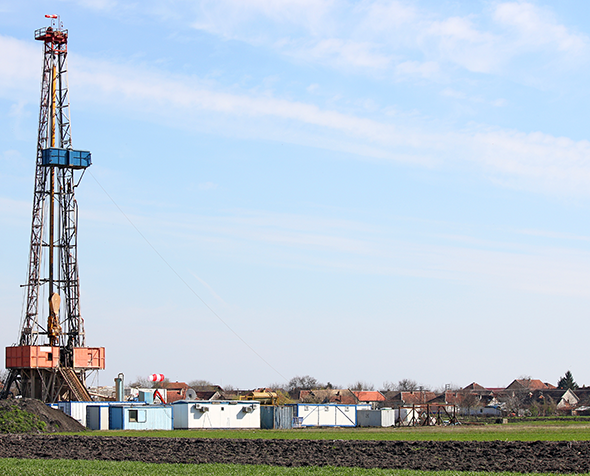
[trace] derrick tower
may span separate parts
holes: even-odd
[[[25,285],[25,300],[18,344],[6,348],[6,367],[9,373],[0,397],[6,398],[13,383],[23,397],[36,398],[46,402],[65,400],[78,400],[87,401],[91,399],[86,388],[86,375],[88,371],[104,369],[105,348],[101,347],[86,347],[84,321],[81,315],[77,255],[77,238],[78,212],[74,192],[91,160],[90,151],[73,150],[70,125],[67,68],[67,49],[68,31],[64,29],[57,15],[47,15],[52,25],[35,31],[35,39],[43,42],[44,48],[34,194],[32,216],[31,238],[27,281]]]

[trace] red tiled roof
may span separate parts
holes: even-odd
[[[506,388],[509,390],[519,390],[517,389],[525,390],[529,390],[531,391],[536,390],[540,390],[552,388],[554,386],[549,386],[538,379],[516,379]]]
[[[360,402],[372,402],[385,401],[385,396],[381,392],[377,391],[354,391],[352,392]]]
[[[487,390],[486,388],[480,385],[475,382],[473,382],[469,385],[467,386],[462,390],[468,390],[483,391]]]
[[[184,389],[190,388],[188,384],[184,382],[163,382],[162,384],[162,388],[166,388],[167,390]]]
[[[430,391],[401,391],[397,392],[392,392],[387,394],[386,400],[394,402],[399,402],[403,404],[418,404],[425,403],[435,398],[436,394]]]

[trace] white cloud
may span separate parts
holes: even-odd
[[[366,42],[358,42],[351,40],[345,40],[337,38],[328,38],[301,45],[301,42],[282,42],[282,46],[285,52],[294,56],[307,60],[313,60],[317,62],[329,62],[335,66],[350,68],[360,68],[385,69],[390,65],[392,58],[378,52],[379,46]]]
[[[560,51],[576,54],[588,53],[589,40],[586,35],[570,32],[566,26],[558,23],[550,11],[539,7],[529,2],[508,2],[498,4],[494,11],[494,19],[501,24],[513,28],[518,36],[521,47],[534,47],[538,48],[553,45]]]
[[[23,96],[22,93],[26,92],[26,97],[30,97],[29,93],[33,88],[38,91],[39,87],[40,67],[42,56],[41,44],[39,43],[21,41],[14,38],[0,35],[0,45],[4,51],[3,58],[2,67],[0,71],[0,95],[10,100],[22,100]]]
[[[566,296],[590,296],[590,291],[585,284],[590,278],[590,252],[562,247],[523,245],[512,235],[501,241],[466,235],[443,236],[447,244],[441,244],[441,236],[437,232],[441,223],[428,223],[430,232],[421,232],[419,242],[401,240],[396,237],[395,219],[392,228],[351,220],[340,220],[322,217],[248,210],[234,210],[222,216],[180,216],[152,217],[147,222],[173,235],[175,242],[195,246],[207,246],[212,249],[219,248],[228,259],[253,260],[259,264],[316,270],[351,272],[372,275],[405,276],[453,281],[465,284],[486,285],[535,293]],[[547,231],[535,231],[539,235],[547,235]]]
[[[497,99],[493,100],[488,100],[481,96],[471,96],[461,91],[456,90],[452,88],[446,88],[441,91],[441,95],[447,97],[468,101],[476,103],[483,103],[491,105],[495,107],[502,107],[506,105],[506,100],[502,98]]]
[[[397,28],[404,27],[406,24],[419,22],[422,17],[422,13],[414,6],[394,0],[378,0],[374,1],[362,1],[354,10],[355,17],[359,20],[359,25],[355,31],[365,31],[375,35],[375,32],[386,33],[391,33]]]
[[[493,34],[477,30],[469,18],[452,17],[441,21],[436,21],[431,23],[427,33],[436,43],[436,47],[442,58],[457,64],[472,72],[485,73],[497,72],[504,55],[499,47],[500,39]]]
[[[205,182],[203,183],[199,183],[198,185],[198,189],[203,191],[210,190],[214,190],[218,188],[218,184],[216,184],[212,182]]]
[[[412,126],[406,124],[403,117],[371,112],[372,118],[320,107],[313,103],[276,98],[268,94],[259,95],[246,91],[228,91],[215,84],[198,80],[193,77],[171,76],[156,71],[70,56],[70,73],[75,76],[77,98],[100,107],[110,103],[109,108],[119,110],[124,114],[134,110],[140,120],[146,116],[180,128],[203,127],[203,112],[214,114],[223,122],[213,132],[227,134],[244,126],[249,133],[254,129],[264,130],[254,125],[256,120],[274,127],[274,139],[389,160],[399,160],[422,165],[426,164],[453,167],[464,161],[481,164],[494,180],[508,186],[552,193],[577,193],[586,195],[590,189],[590,143],[542,133],[531,133],[482,127],[453,132],[438,125],[434,127],[415,118]],[[0,74],[0,84],[5,86],[0,94],[12,99],[15,90],[22,95],[22,88],[31,88],[26,97],[38,88],[36,68],[29,68],[25,64],[38,64],[40,52],[27,43],[0,36],[0,47],[6,51],[19,51],[22,56],[9,55]],[[229,120],[240,126],[230,130],[223,121]]]
[[[155,72],[79,60],[74,73],[88,91],[92,91],[92,100],[121,105],[126,102],[134,105],[131,109],[143,110],[147,107],[155,108],[159,115],[167,115],[161,108],[164,104],[182,128],[194,121],[195,111],[208,111],[248,124],[253,120],[271,120],[277,129],[273,136],[278,140],[283,140],[389,160],[399,160],[422,165],[436,163],[440,166],[454,167],[463,161],[478,163],[495,179],[508,186],[544,192],[587,194],[590,186],[590,143],[538,132],[528,134],[517,131],[480,127],[454,132],[414,121],[414,126],[405,125],[403,117],[381,118],[370,118],[323,108],[314,104],[266,96],[253,95],[245,91],[238,93],[219,90],[214,86],[181,77],[170,78]],[[316,139],[311,140],[308,133],[313,134]],[[307,134],[301,125],[307,126]]]
[[[542,64],[549,64],[561,55],[589,56],[588,39],[586,35],[576,33],[557,21],[551,11],[527,2],[507,2],[495,4],[493,8],[471,15],[446,17],[437,10],[394,0],[365,0],[353,6],[343,1],[312,2],[313,6],[305,0],[287,2],[250,0],[245,2],[226,1],[220,2],[206,2],[196,15],[195,26],[211,33],[275,49],[283,54],[309,60],[339,68],[355,68],[359,74],[372,75],[376,70],[391,69],[397,73],[396,79],[416,77],[434,79],[439,71],[459,66],[469,72],[509,76],[514,77],[511,68],[520,56],[533,52],[538,53]],[[421,65],[421,69],[408,76],[402,73],[413,65]],[[294,27],[285,31],[284,24]],[[534,77],[535,72],[527,72]]]
[[[195,19],[192,23],[192,27],[229,38],[234,38],[246,41],[258,41],[262,38],[272,35],[276,25],[289,26],[289,28],[302,29],[307,33],[318,34],[325,32],[330,19],[329,13],[335,2],[328,0],[218,0],[204,0],[196,7],[192,4],[188,4],[187,9],[195,14]],[[258,24],[261,20],[272,22],[264,28],[256,28],[252,30],[249,25]],[[282,27],[276,30],[281,31]]]
[[[395,68],[395,73],[397,77],[417,76],[423,78],[432,78],[438,75],[440,71],[439,63],[431,61],[427,62],[408,61],[397,64]]]
[[[556,137],[538,132],[528,134],[516,131],[499,130],[495,131],[476,132],[472,137],[474,151],[480,151],[473,157],[493,172],[516,186],[554,192],[565,192],[585,194],[590,181],[590,142],[586,140],[577,141],[564,137]]]
[[[108,12],[123,8],[128,8],[129,6],[125,7],[119,0],[67,0],[68,2],[76,4],[82,7],[97,11],[103,11]]]

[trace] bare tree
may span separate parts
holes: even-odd
[[[414,380],[410,379],[403,379],[399,381],[395,387],[395,390],[400,391],[413,391],[422,390],[421,386]]]
[[[351,385],[349,385],[349,389],[351,390],[358,391],[373,391],[374,389],[374,385],[370,383],[363,381],[358,380],[360,381],[358,381]]]
[[[294,377],[288,382],[286,390],[290,391],[295,390],[307,390],[316,389],[324,386],[317,380],[317,379],[308,375],[303,376],[298,376]]]
[[[525,408],[525,404],[528,397],[528,394],[525,392],[513,392],[504,398],[505,409],[508,414],[513,414],[516,416],[523,416]]]
[[[460,390],[458,393],[459,396],[460,394],[459,407],[463,409],[467,415],[471,415],[471,410],[476,408],[481,405],[481,396],[475,393],[464,390]]]
[[[384,393],[387,392],[395,390],[397,386],[397,384],[393,382],[389,381],[384,381],[381,387],[380,391]]]
[[[154,386],[154,382],[150,380],[146,377],[137,376],[134,382],[133,382],[128,385],[132,388],[153,388]]]
[[[188,385],[192,388],[197,390],[208,391],[212,391],[214,390],[218,387],[211,382],[207,380],[201,379],[197,379],[189,382]]]

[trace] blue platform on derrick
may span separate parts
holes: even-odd
[[[85,168],[91,165],[91,154],[89,151],[85,151],[57,148],[48,148],[42,150],[42,165],[47,166],[52,166],[76,168],[76,169]]]

